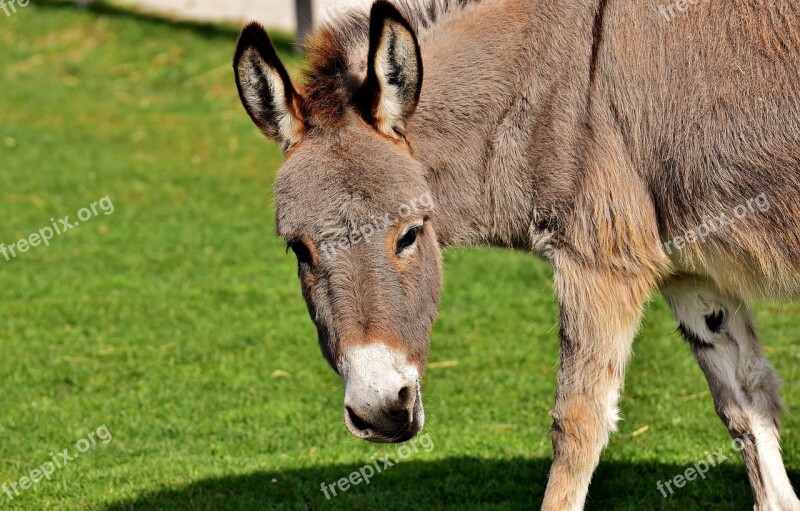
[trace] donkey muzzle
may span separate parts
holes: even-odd
[[[375,442],[402,442],[415,436],[424,426],[424,410],[422,402],[418,370],[412,365],[407,363],[404,356],[399,356],[384,344],[373,344],[349,349],[345,352],[342,374],[345,384],[344,421],[349,431],[356,437]]]

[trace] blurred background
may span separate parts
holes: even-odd
[[[350,8],[371,5],[370,0],[120,0],[119,4],[179,18],[206,21],[230,21],[238,22],[256,20],[271,28],[286,30],[298,34],[300,39],[304,38],[314,26]],[[83,5],[91,4],[94,0],[78,0]]]

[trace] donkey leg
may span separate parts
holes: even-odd
[[[592,475],[599,461],[600,453],[615,429],[618,418],[617,405],[625,367],[640,320],[643,304],[649,293],[649,285],[637,285],[635,276],[624,280],[601,270],[563,261],[555,267],[561,320],[561,355],[551,433],[554,451],[554,458],[542,507],[543,511],[566,511],[583,509]]]
[[[712,285],[699,285],[693,282],[675,282],[662,290],[680,325],[680,329],[707,379],[717,412],[733,438],[740,440],[741,452],[754,496],[756,510],[800,510],[800,503],[794,493],[783,464],[779,444],[779,417],[783,407],[778,393],[779,381],[775,372],[762,353],[748,309],[742,301],[725,295]]]

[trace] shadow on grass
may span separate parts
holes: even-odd
[[[361,468],[357,465],[336,465],[225,477],[202,480],[181,488],[160,490],[129,501],[118,502],[107,507],[105,511],[140,510],[302,510],[312,509],[402,511],[407,510],[497,510],[538,509],[543,496],[550,460],[511,459],[507,460],[484,460],[468,457],[427,462],[408,460],[374,476],[369,485],[362,483],[327,500],[320,488],[323,482],[332,483]],[[592,484],[587,510],[620,510],[671,509],[678,510],[752,510],[752,498],[743,467],[730,462],[710,469],[705,479],[689,482],[666,499],[656,488],[656,482],[668,480],[686,470],[688,466],[653,463],[624,463],[611,461],[601,464]]]
[[[80,9],[98,15],[121,18],[137,22],[170,27],[176,29],[192,31],[201,37],[208,39],[218,38],[227,41],[235,41],[242,27],[232,23],[209,23],[179,20],[113,5],[103,2],[97,2],[88,7],[82,8],[77,7],[74,0],[67,1],[63,0],[38,0],[35,5],[41,9],[64,10],[76,11]],[[270,37],[279,52],[287,54],[296,54],[293,44],[295,40],[291,34],[277,30],[270,30]]]

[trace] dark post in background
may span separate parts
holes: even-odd
[[[295,44],[298,50],[302,48],[311,32],[313,23],[312,0],[295,0],[297,27],[296,41]]]

